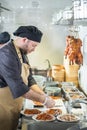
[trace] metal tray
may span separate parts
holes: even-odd
[[[66,93],[76,93],[80,91],[74,86],[63,86],[62,88],[65,94]]]
[[[69,95],[72,100],[79,99],[85,99],[86,97],[82,92],[79,92],[75,93],[70,93]]]
[[[80,90],[74,87],[76,86],[67,86],[69,87],[64,86],[63,88],[62,86],[62,92],[65,98],[69,100],[73,100],[81,98],[79,99],[86,99],[86,97],[83,92],[79,91]],[[68,89],[68,91],[65,90]],[[71,89],[71,93],[70,91]]]

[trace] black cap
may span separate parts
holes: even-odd
[[[0,44],[4,44],[8,42],[10,39],[10,34],[7,32],[4,32],[0,33]]]
[[[42,33],[37,27],[33,26],[20,26],[13,34],[16,36],[29,38],[27,39],[34,41],[41,43],[40,42],[43,34]]]

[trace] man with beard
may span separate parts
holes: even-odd
[[[13,33],[15,37],[11,42],[1,48],[0,49],[0,130],[16,130],[17,125],[18,121],[19,114],[22,107],[24,98],[26,99],[30,99],[36,101],[38,101],[42,103],[47,107],[53,107],[55,104],[54,100],[50,97],[45,94],[36,83],[36,82],[32,76],[32,72],[28,61],[27,58],[27,54],[28,54],[35,50],[35,49],[38,45],[40,42],[42,37],[42,33],[37,27],[33,26],[21,26]]]

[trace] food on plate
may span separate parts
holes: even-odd
[[[55,96],[50,96],[51,98],[55,100],[60,99],[61,99],[61,97]]]
[[[24,112],[24,114],[37,114],[41,113],[41,111],[37,109],[25,109]]]
[[[54,115],[55,117],[55,115],[59,115],[62,114],[62,110],[58,108],[56,109],[52,109],[52,108],[46,111],[48,112],[46,113]]]
[[[69,93],[77,92],[79,90],[71,88],[66,88],[65,91]]]
[[[78,98],[82,99],[86,97],[85,96],[78,93],[74,93],[76,94],[70,94],[70,97],[73,99],[80,99]]]
[[[44,120],[45,121],[54,119],[53,118],[53,116],[47,113],[40,113],[42,114],[38,114],[36,117],[37,120]]]
[[[35,101],[32,102],[34,102],[34,106],[43,106],[43,104],[39,102]]]
[[[57,118],[58,119],[62,121],[69,122],[79,121],[78,120],[80,119],[78,117],[72,114],[64,114],[66,115],[62,115]]]

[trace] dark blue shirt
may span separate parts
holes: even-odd
[[[2,89],[2,87],[10,86],[9,87],[12,93],[14,99],[15,98],[19,97],[21,96],[27,92],[31,86],[31,85],[36,84],[36,82],[32,76],[32,72],[31,69],[29,69],[30,73],[29,77],[28,78],[28,86],[24,83],[22,78],[21,75],[21,63],[16,51],[13,42],[12,44],[12,40],[10,43],[1,48],[0,49],[0,87],[1,87],[0,89]],[[23,62],[28,64],[27,60],[26,60],[25,56],[21,50],[22,58],[23,58]]]

